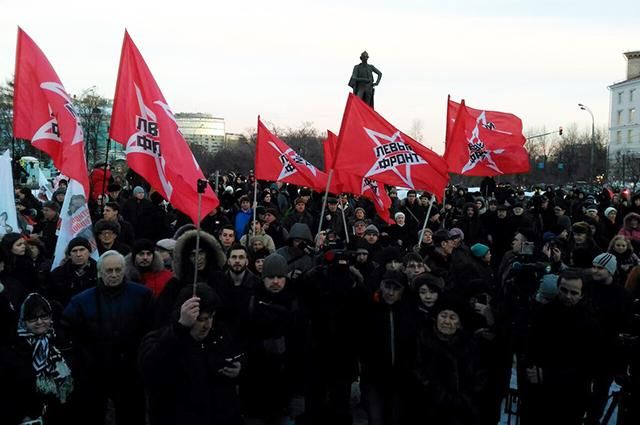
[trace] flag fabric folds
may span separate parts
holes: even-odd
[[[527,173],[530,168],[528,153],[524,147],[526,139],[522,133],[522,121],[515,115],[507,113],[474,109],[466,106],[464,100],[459,104],[453,101],[448,101],[446,150],[444,157],[450,172],[463,175],[478,176],[493,176],[503,174]]]
[[[334,170],[339,171],[348,171],[353,174],[372,179],[380,183],[414,189],[426,190],[437,195],[443,193],[449,179],[446,164],[442,157],[400,131],[353,94],[349,94],[335,152]]]
[[[13,131],[16,138],[30,140],[33,146],[49,155],[52,159],[55,167],[70,178],[76,180],[83,186],[85,193],[89,194],[89,181],[85,156],[84,137],[79,116],[69,96],[52,66],[44,54],[35,43],[22,29],[18,28],[14,90],[14,98]]]
[[[324,191],[326,187],[328,176],[305,159],[272,133],[262,122],[258,116],[258,123],[255,162],[255,175],[257,179],[264,180],[284,182],[313,188],[319,191]]]
[[[110,128],[110,137],[117,142],[125,145],[128,165],[139,174],[158,192],[177,209],[186,214],[196,224],[198,217],[198,204],[197,181],[204,178],[203,173],[180,131],[176,120],[159,87],[139,51],[125,30]],[[202,197],[201,218],[219,205],[219,200],[208,185]]]
[[[362,177],[343,171],[334,171],[332,181],[339,192],[346,192],[366,197],[372,201],[378,215],[387,223],[392,224],[396,222],[390,217],[389,209],[391,206],[391,201],[383,185],[372,179],[366,177]],[[323,145],[325,164],[326,167],[333,164],[334,153],[338,138],[335,134],[329,131],[328,136]]]

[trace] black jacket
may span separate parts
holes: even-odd
[[[237,425],[242,424],[235,380],[222,375],[217,371],[225,366],[225,359],[237,355],[230,343],[230,338],[215,324],[209,335],[201,342],[194,340],[189,333],[189,329],[176,322],[164,328],[149,333],[142,341],[139,352],[139,365],[147,392],[149,404],[149,425],[183,425],[202,424]]]
[[[96,286],[98,281],[97,274],[97,262],[89,257],[89,262],[83,274],[79,275],[77,272],[78,268],[73,264],[71,260],[68,260],[56,268],[51,272],[49,285],[47,293],[49,298],[60,303],[63,307],[67,305],[69,301],[72,297],[85,290]]]

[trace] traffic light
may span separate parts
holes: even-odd
[[[561,125],[559,128],[559,135],[562,136],[563,134],[563,128]]]

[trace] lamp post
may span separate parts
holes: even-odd
[[[587,111],[590,115],[592,119],[591,145],[590,152],[590,169],[593,174],[594,172],[594,158],[595,136],[595,125],[594,116],[592,112],[586,105],[579,103],[578,106],[579,106],[581,110],[583,110]]]

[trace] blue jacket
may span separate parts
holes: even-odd
[[[250,209],[245,212],[240,210],[236,213],[234,226],[235,224],[236,240],[240,241],[241,236],[245,235],[246,227],[247,225],[252,218],[254,210]]]
[[[101,371],[107,376],[110,370],[135,369],[138,346],[145,334],[151,330],[154,318],[154,308],[152,292],[142,285],[126,280],[117,288],[107,288],[101,283],[96,287],[85,290],[72,298],[63,313],[62,324],[70,334],[78,364],[86,373],[91,374]]]

